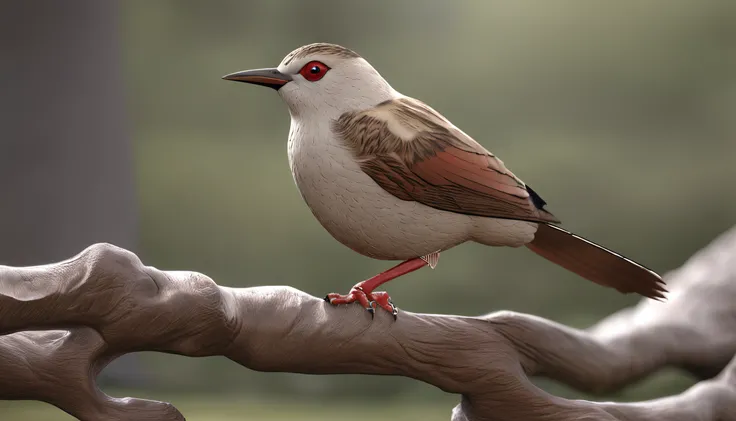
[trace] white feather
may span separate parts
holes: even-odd
[[[386,191],[362,171],[350,153],[332,133],[331,121],[347,111],[367,110],[382,102],[402,95],[393,89],[367,61],[361,58],[345,58],[330,56],[312,56],[278,66],[281,72],[295,74],[294,80],[278,91],[289,107],[291,119],[288,147],[289,162],[295,182],[303,198],[321,225],[335,238],[343,244],[360,253],[377,259],[402,260],[425,256],[448,249],[466,241],[476,241],[489,245],[518,247],[532,240],[536,227],[535,223],[472,216],[439,210],[416,202],[401,200]],[[297,74],[302,65],[312,60],[320,60],[332,68],[319,82],[309,82]],[[420,123],[408,126],[392,119],[389,113],[375,112],[388,121],[390,129],[406,141],[412,138]]]

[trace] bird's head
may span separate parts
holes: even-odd
[[[288,106],[292,116],[312,118],[318,115],[331,117],[339,115],[343,112],[368,108],[397,95],[395,91],[370,64],[356,53],[344,47],[327,43],[316,43],[300,47],[288,54],[277,67],[242,71],[226,75],[222,79],[249,83],[269,87],[277,90]]]

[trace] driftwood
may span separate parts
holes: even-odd
[[[185,418],[170,404],[133,398],[118,399],[105,395],[96,386],[94,378],[108,362],[123,354],[145,350],[196,356],[221,355],[254,370],[320,374],[341,373],[400,375],[417,379],[462,396],[460,404],[452,410],[452,420],[736,420],[736,315],[736,228],[696,255],[680,269],[665,276],[670,292],[666,303],[643,299],[637,306],[618,312],[586,331],[576,330],[538,317],[503,311],[480,317],[416,314],[402,310],[397,322],[387,312],[378,312],[374,320],[358,305],[332,307],[320,299],[290,287],[276,286],[237,289],[219,286],[200,273],[163,271],[144,265],[133,253],[107,244],[95,244],[68,261],[48,265],[22,268],[0,267],[0,338],[0,399],[25,399],[46,401],[83,420],[180,420]],[[679,395],[641,403],[604,403],[565,399],[547,394],[529,381],[528,375],[548,376],[585,391],[600,392],[615,390],[666,366],[677,366],[706,379]]]

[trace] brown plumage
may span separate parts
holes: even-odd
[[[526,245],[531,250],[543,257],[573,272],[586,279],[601,285],[613,288],[623,293],[636,293],[651,298],[664,298],[664,284],[659,275],[647,268],[623,256],[558,227],[546,224],[540,224],[532,242]]]
[[[392,194],[404,200],[413,200],[437,209],[480,216],[521,220],[536,222],[560,222],[557,218],[545,209],[536,206],[529,191],[523,182],[507,169],[501,161],[470,137],[453,126],[438,113],[419,101],[407,97],[383,103],[369,111],[345,113],[333,123],[333,130],[352,150],[362,169],[382,187]],[[375,114],[388,113],[402,125],[413,125],[408,128],[419,133],[407,141],[391,130],[387,121]]]
[[[561,222],[545,208],[545,202],[504,166],[503,162],[466,134],[461,131],[430,107],[415,99],[404,97],[383,102],[374,108],[366,111],[345,113],[333,122],[333,130],[351,150],[361,169],[386,191],[403,200],[416,201],[436,209],[479,216],[520,220],[539,223],[534,240],[525,246],[539,255],[593,282],[626,293],[634,292],[650,298],[663,298],[663,281],[656,273],[616,253],[560,228],[548,224]],[[397,134],[403,128],[413,136],[406,139]],[[400,127],[389,127],[390,122],[396,122]]]

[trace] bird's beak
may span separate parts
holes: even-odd
[[[242,71],[226,75],[222,77],[225,80],[244,82],[264,86],[270,87],[278,91],[281,87],[292,80],[291,76],[280,72],[275,68],[267,68],[265,69],[258,69]]]

